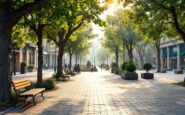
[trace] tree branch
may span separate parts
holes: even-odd
[[[14,26],[19,20],[21,17],[30,12],[33,10],[37,9],[41,6],[45,4],[46,4],[47,0],[35,0],[34,2],[25,4],[25,5],[16,10],[10,14],[10,16],[5,19],[5,22],[8,24],[6,26],[10,28]]]
[[[59,44],[55,37],[51,37],[48,31],[47,34],[48,39],[52,40],[58,47],[59,45]]]

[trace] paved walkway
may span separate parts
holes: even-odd
[[[11,78],[15,79],[13,80],[17,79],[21,79],[25,78],[31,80],[32,81],[36,81],[37,77],[37,71],[33,71],[35,72],[29,72],[25,74],[19,74],[15,75]],[[43,70],[43,79],[45,79],[51,77],[52,77],[52,76],[54,72],[54,70],[52,69],[46,69],[48,70]]]
[[[137,81],[127,81],[122,79],[118,76],[109,73],[105,71],[101,71],[92,73],[89,72],[80,74],[75,77],[71,78],[71,80],[66,82],[62,82],[58,83],[58,89],[54,91],[45,93],[46,100],[42,101],[39,101],[36,106],[32,106],[21,108],[12,108],[7,111],[6,114],[11,115],[22,114],[31,115],[38,115],[36,114],[43,115],[185,115],[185,88],[161,81],[159,77],[153,80],[146,80],[140,79]]]

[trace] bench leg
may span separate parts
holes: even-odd
[[[34,105],[36,105],[35,98],[35,96],[32,97],[32,98]]]
[[[45,92],[42,92],[41,95],[43,97],[43,101],[45,99],[43,93]]]
[[[26,104],[27,97],[24,97],[24,104]]]

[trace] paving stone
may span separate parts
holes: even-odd
[[[119,76],[111,74],[105,71],[96,72],[93,73],[89,72],[83,73],[74,77],[72,77],[70,81],[60,82],[56,85],[60,88],[55,91],[45,93],[46,100],[39,102],[36,106],[32,106],[25,110],[14,108],[7,111],[6,110],[6,114],[11,115],[22,114],[27,115],[31,114],[38,115],[36,114],[43,115],[184,115],[185,105],[185,88],[171,84],[162,78],[161,77],[161,81],[159,76],[154,80],[146,80],[140,79],[137,81],[129,81],[121,79]]]

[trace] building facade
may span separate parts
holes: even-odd
[[[185,43],[183,41],[179,40],[169,39],[165,39],[163,38],[161,42],[161,47],[160,45],[161,53],[161,65],[162,69],[166,69],[169,70],[181,68],[181,66],[185,64]]]
[[[29,42],[26,42],[25,46],[22,48],[16,48],[12,50],[13,54],[13,58],[12,65],[13,71],[20,72],[21,61],[22,62],[26,62],[27,66],[32,65],[34,65],[35,69],[37,69],[38,63],[38,51],[37,46],[34,45]],[[51,68],[49,69],[56,67],[57,53],[58,53],[56,48],[52,45],[50,45],[46,42],[44,42],[43,47],[43,68],[47,69]]]

